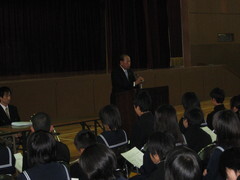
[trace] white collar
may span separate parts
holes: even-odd
[[[1,102],[0,104],[4,110],[9,106],[7,105],[8,106],[4,106]]]
[[[128,69],[124,69],[120,64],[120,66],[125,73],[127,70]]]

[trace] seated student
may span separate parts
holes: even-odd
[[[113,105],[107,105],[101,109],[99,115],[104,127],[104,130],[106,131],[102,132],[98,137],[97,135],[97,142],[100,143],[104,144],[111,149],[113,149],[128,144],[128,140],[126,132],[122,129],[120,128],[121,126],[121,118],[120,113],[117,107]]]
[[[225,98],[225,94],[223,90],[219,88],[214,88],[210,93],[210,95],[212,102],[214,106],[214,110],[210,113],[207,116],[207,124],[210,129],[213,130],[213,118],[214,116],[217,112],[225,109],[225,107],[223,103]]]
[[[184,109],[184,113],[185,112],[190,109],[194,108],[198,108],[201,109],[200,101],[199,100],[197,96],[194,92],[187,92],[183,94],[182,99],[182,104]],[[179,121],[179,126],[182,133],[184,133],[186,129],[183,125],[183,121],[184,117],[182,117]]]
[[[146,144],[149,137],[153,132],[154,122],[154,117],[151,111],[152,101],[150,96],[148,92],[146,91],[139,91],[134,100],[134,108],[136,113],[138,117],[137,121],[134,124],[132,128],[132,133],[130,141],[130,146],[132,147],[136,147],[139,149],[140,149]]]
[[[240,147],[234,147],[229,149],[228,149],[222,153],[221,157],[220,158],[220,169],[221,173],[225,180],[226,179],[231,180],[235,180],[240,179]]]
[[[181,146],[183,147],[176,147],[173,151],[169,152],[165,161],[165,179],[168,180],[201,180],[202,178],[201,167],[200,160],[198,156],[195,152],[188,148]]]
[[[91,131],[87,130],[83,130],[79,132],[78,132],[74,139],[74,143],[76,148],[81,156],[81,155],[85,149],[86,148],[91,145],[95,144],[96,142],[96,138],[94,134]],[[70,167],[70,174],[71,178],[77,178],[82,180],[86,179],[86,178],[79,165],[79,159],[77,162],[73,163]]]
[[[233,96],[230,100],[230,106],[232,111],[236,113],[239,119],[240,119],[240,95],[236,96]]]
[[[124,180],[126,179],[121,176],[119,176],[116,172],[117,163],[115,153],[110,149],[106,146],[102,144],[95,144],[91,146],[90,146],[85,149],[80,157],[79,162],[81,168],[87,177],[88,180]]]
[[[14,174],[16,172],[15,169],[15,158],[12,153],[9,147],[5,146],[5,143],[3,139],[0,139],[0,175],[9,174]]]
[[[31,163],[33,167],[24,171],[19,175],[17,179],[20,180],[27,180],[31,179],[38,180],[50,180],[54,179],[63,180],[70,180],[70,179],[67,168],[62,164],[55,162],[56,156],[56,141],[53,136],[53,135],[48,132],[40,131],[38,131],[33,133],[29,136],[27,144],[28,154],[28,158]]]
[[[221,175],[219,171],[219,163],[221,154],[227,149],[233,147],[239,147],[240,145],[240,122],[237,116],[233,111],[229,110],[223,110],[218,112],[217,112],[214,117],[213,124],[214,130],[216,131],[217,137],[217,146],[213,152],[208,163],[207,168],[204,172],[204,179],[208,180],[217,179],[219,180],[224,179]]]
[[[204,116],[202,110],[198,109],[199,108],[195,108],[189,110],[184,113],[184,117],[183,124],[186,129],[184,134],[189,148],[190,148],[196,152],[198,153],[201,149],[208,145],[212,143],[212,140],[210,135],[200,128],[201,123],[204,121]]]
[[[47,114],[43,112],[38,112],[31,118],[32,124],[31,129],[30,127],[32,133],[36,131],[41,130],[49,132],[53,132],[53,125],[51,125],[51,120],[48,114]],[[68,164],[70,160],[70,152],[67,146],[61,142],[57,141],[56,142],[56,160]],[[26,154],[24,154],[23,167],[24,165],[23,169],[27,169],[27,168],[32,166],[28,160]]]

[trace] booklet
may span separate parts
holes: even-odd
[[[15,164],[15,168],[21,173],[22,171],[23,157],[21,153],[18,153],[14,154],[14,156],[16,160]]]
[[[140,168],[143,164],[143,154],[144,156],[143,152],[142,152],[137,148],[135,147],[130,150],[126,152],[120,154],[125,158],[125,159],[138,168]]]

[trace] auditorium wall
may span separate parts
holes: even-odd
[[[17,106],[22,120],[29,120],[31,115],[40,111],[49,113],[54,121],[69,120],[76,120],[81,118],[94,117],[98,115],[100,108],[109,103],[109,99],[111,91],[111,83],[110,74],[91,74],[87,75],[75,75],[63,77],[45,77],[38,78],[26,77],[23,79],[20,77],[9,80],[0,79],[0,86],[8,86],[13,90],[12,103]],[[180,104],[182,94],[187,91],[195,91],[202,101],[209,99],[209,91],[215,87],[221,87],[226,91],[226,95],[230,96],[240,93],[240,78],[230,71],[225,66],[219,65],[214,66],[204,66],[184,68],[175,68],[138,71],[136,72],[145,78],[144,87],[147,88],[163,86],[169,86],[169,102],[174,105]]]

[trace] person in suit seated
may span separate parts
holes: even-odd
[[[236,96],[233,96],[230,100],[230,106],[232,111],[236,113],[239,119],[240,119],[240,95]]]
[[[139,149],[140,149],[147,143],[149,136],[153,133],[154,127],[154,117],[151,111],[152,101],[151,97],[147,91],[139,91],[136,96],[134,100],[134,109],[138,117],[132,128],[132,133],[130,141],[130,146],[132,147],[136,147]]]
[[[12,152],[9,147],[6,146],[5,143],[4,139],[0,138],[0,175],[14,174],[16,172],[15,169],[15,158],[12,153]]]
[[[0,126],[9,125],[11,125],[12,122],[16,122],[20,121],[20,118],[18,113],[17,108],[16,106],[10,105],[12,92],[11,92],[10,88],[6,87],[1,87],[0,90]]]
[[[214,106],[214,110],[210,113],[207,116],[207,125],[209,128],[209,129],[213,130],[213,118],[214,116],[218,111],[225,110],[225,107],[223,103],[225,98],[225,94],[223,90],[219,88],[214,88],[210,93],[210,95],[212,102]]]
[[[202,110],[197,108],[194,108],[189,110],[184,113],[184,117],[183,124],[186,129],[184,135],[186,139],[189,148],[190,148],[196,152],[198,153],[201,149],[212,143],[212,140],[210,135],[199,127],[204,120],[204,116]]]
[[[144,78],[140,76],[136,78],[133,71],[131,69],[131,60],[130,56],[124,54],[120,56],[119,61],[119,65],[112,71],[111,76],[112,87],[111,100],[111,104],[115,104],[116,103],[115,100],[116,93],[117,93],[130,90],[134,88],[139,88],[139,85],[143,83],[144,82]]]
[[[32,121],[31,132],[33,133],[40,130],[46,131],[52,133],[54,129],[53,125],[51,125],[51,120],[48,114],[47,114],[43,112],[39,112],[32,116],[31,121]],[[70,152],[67,146],[61,142],[60,142],[56,140],[56,160],[64,163],[68,164],[70,160]],[[27,160],[26,151],[24,154],[23,167],[23,169],[27,169],[27,168],[32,166],[30,162],[32,162]]]
[[[182,146],[178,147],[175,148],[175,149],[168,153],[164,166],[165,166],[165,179],[168,180],[200,180],[202,179],[201,166],[200,160],[197,154],[197,153],[186,147]]]
[[[28,158],[31,163],[33,166],[24,171],[19,175],[17,179],[20,180],[27,180],[31,179],[38,180],[50,180],[54,179],[63,180],[70,180],[70,178],[66,166],[58,162],[55,162],[56,158],[56,141],[51,133],[43,131],[40,130],[33,133],[29,136],[27,144],[28,154]]]
[[[94,134],[91,131],[87,130],[81,130],[81,131],[77,133],[74,139],[74,144],[79,153],[80,156],[87,147],[92,145],[96,143],[96,138]],[[70,174],[71,178],[77,178],[83,180],[87,179],[86,178],[85,175],[79,165],[79,157],[77,161],[78,162],[73,163],[70,167]]]
[[[80,157],[79,161],[80,167],[86,175],[88,180],[126,180],[125,178],[118,174],[117,174],[116,170],[117,164],[115,153],[110,149],[106,146],[98,143],[88,147],[85,149]]]

